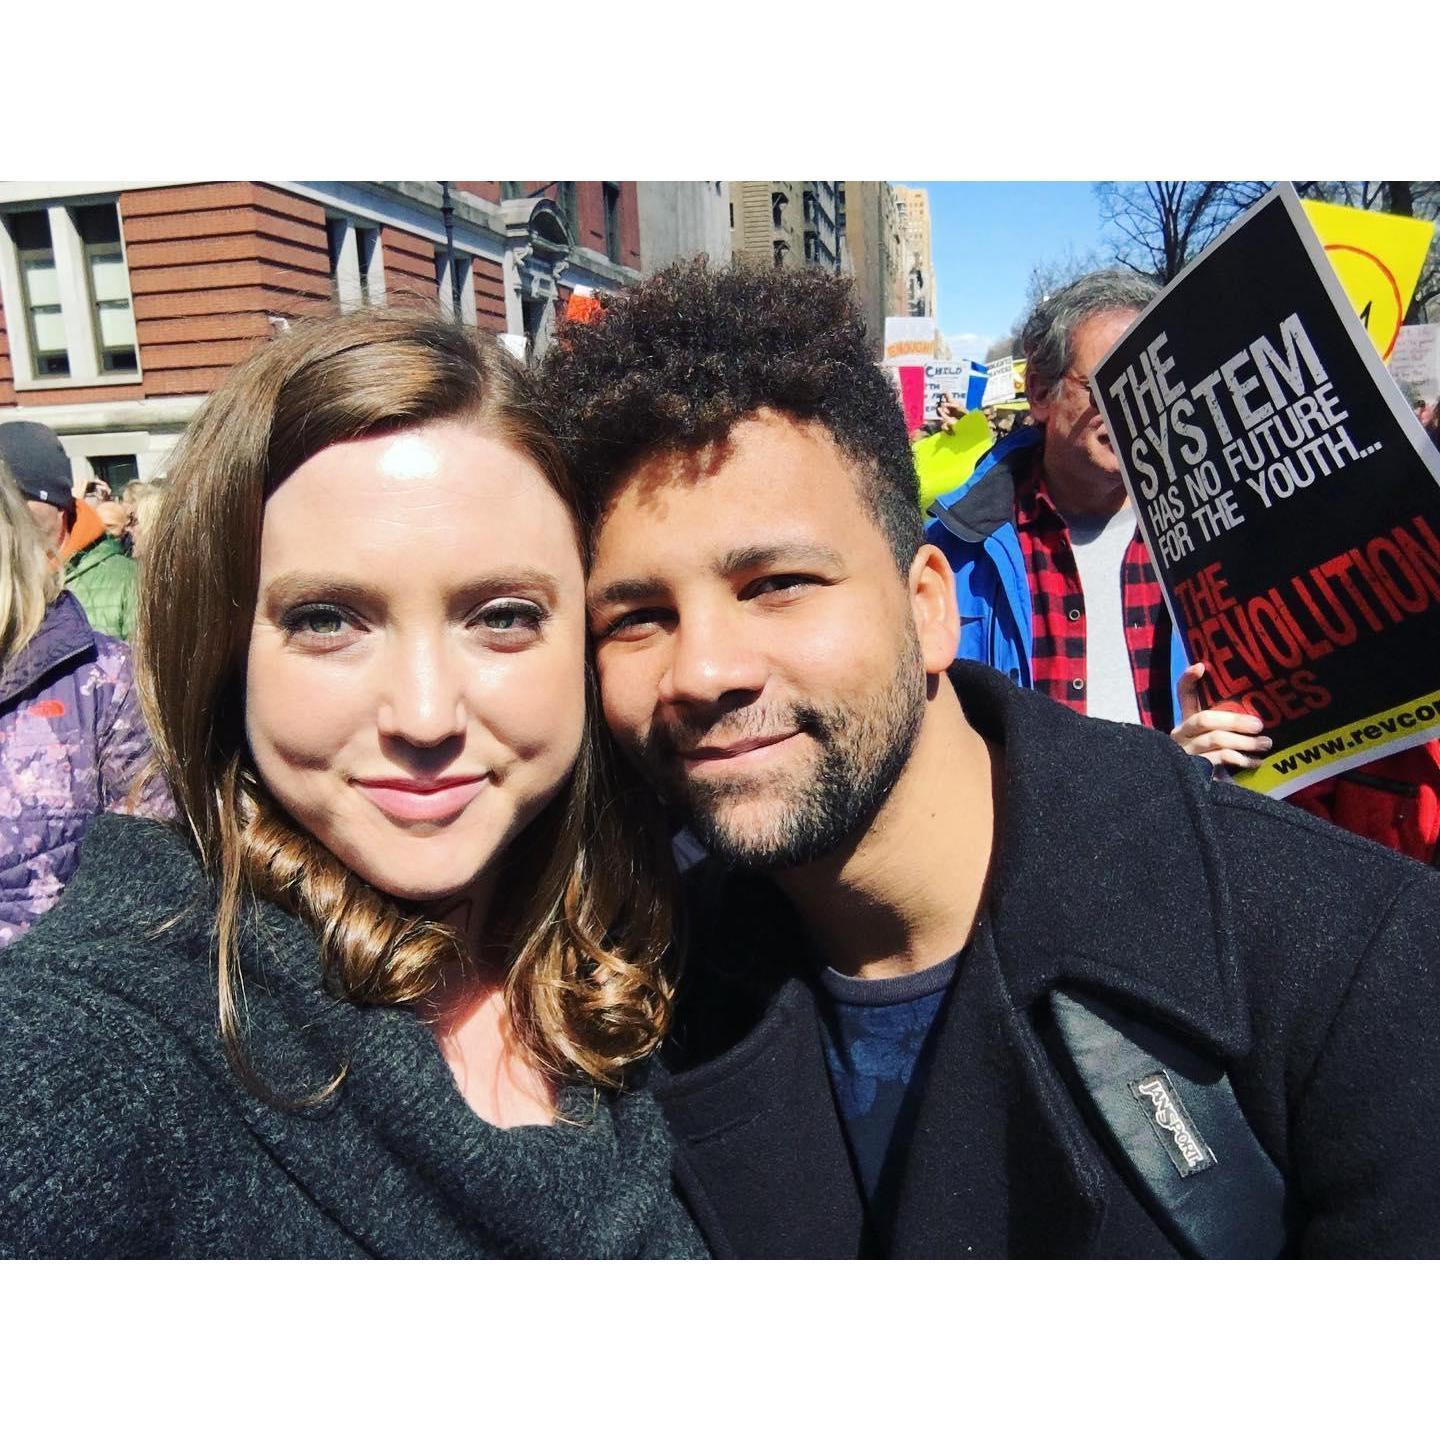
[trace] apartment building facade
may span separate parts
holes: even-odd
[[[512,351],[542,354],[566,300],[576,285],[600,291],[633,283],[640,274],[639,221],[634,182],[243,182],[190,184],[0,184],[0,421],[35,418],[56,430],[73,462],[77,487],[96,474],[118,490],[131,479],[160,475],[178,435],[231,366],[292,320],[307,314],[403,301],[435,304],[483,330],[508,337]]]
[[[918,317],[937,314],[930,213],[927,191],[919,188],[896,186],[895,191],[896,203],[900,215],[905,254],[905,310],[896,312]]]
[[[643,269],[647,275],[677,261],[705,255],[714,266],[727,266],[732,259],[731,182],[704,181],[700,182],[638,182],[636,186],[638,204],[640,243]]]
[[[841,272],[852,277],[856,302],[865,321],[872,357],[879,361],[883,354],[884,321],[887,316],[907,314],[906,253],[902,222],[894,188],[886,181],[854,181],[837,183],[837,210]]]
[[[839,182],[823,181],[764,181],[729,183],[731,246],[734,257],[747,263],[787,268],[813,266],[836,271],[840,270]]]

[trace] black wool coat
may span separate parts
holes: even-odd
[[[1440,875],[1283,805],[1211,777],[1210,768],[1155,732],[1080,717],[981,666],[959,661],[949,672],[972,724],[1003,748],[1003,814],[981,923],[941,1014],[887,1252],[900,1257],[1169,1257],[1179,1253],[1089,1122],[1054,1057],[1049,996],[1058,984],[1088,992],[1223,1062],[1251,1128],[1287,1178],[1296,1256],[1440,1256]],[[770,884],[711,872],[696,879],[689,971],[658,1094],[677,1141],[680,1188],[717,1257],[853,1257],[865,1223],[821,1048],[811,956],[795,916]]]
[[[670,1145],[655,1100],[641,1088],[611,1100],[576,1087],[563,1094],[560,1123],[504,1130],[487,1124],[468,1107],[430,1033],[408,1007],[356,1006],[326,993],[315,938],[302,922],[268,904],[253,908],[242,924],[247,1058],[273,1093],[286,1102],[313,1096],[345,1066],[345,1079],[331,1099],[318,1105],[270,1104],[241,1085],[219,1039],[210,938],[214,902],[194,857],[179,833],[151,821],[105,815],[88,832],[79,870],[59,904],[0,959],[0,1256],[203,1258],[627,1258],[703,1256],[703,1247],[670,1184]]]

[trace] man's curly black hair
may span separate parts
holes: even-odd
[[[818,420],[859,471],[861,495],[885,535],[903,574],[923,539],[917,478],[898,395],[868,352],[864,323],[853,303],[849,281],[823,271],[741,267],[710,269],[703,259],[673,265],[626,291],[604,295],[598,317],[562,327],[542,366],[541,382],[547,418],[560,439],[594,516],[598,516],[620,479],[649,453],[722,442],[735,424],[765,407],[801,420]]]

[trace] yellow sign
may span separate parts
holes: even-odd
[[[1422,270],[1435,226],[1432,222],[1307,200],[1302,204],[1345,290],[1383,359],[1389,359]]]
[[[916,442],[912,448],[920,481],[920,500],[923,514],[937,497],[962,485],[972,474],[978,462],[995,442],[984,411],[972,409],[958,420],[950,434],[940,432]]]

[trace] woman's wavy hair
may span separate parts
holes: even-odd
[[[530,378],[489,339],[437,315],[419,310],[371,310],[300,322],[236,367],[197,415],[177,448],[143,568],[136,645],[139,686],[161,769],[215,889],[219,1024],[225,1048],[242,1081],[259,1087],[243,1047],[239,937],[247,901],[269,899],[308,922],[318,939],[330,988],[356,1004],[411,1004],[433,992],[447,963],[464,955],[459,935],[372,888],[293,822],[268,792],[249,753],[244,725],[246,659],[257,598],[262,517],[267,496],[304,462],[332,444],[442,420],[461,420],[514,447],[538,466],[584,531],[574,485],[559,450],[537,416]],[[587,678],[587,733],[567,785],[500,860],[493,929],[509,946],[504,995],[513,1035],[548,1074],[618,1088],[628,1067],[657,1046],[670,1016],[673,988],[665,967],[670,938],[672,873],[664,834],[644,792],[622,786],[597,705],[593,677]]]
[[[0,672],[29,644],[40,628],[47,610],[62,588],[61,572],[51,564],[41,532],[33,520],[23,493],[4,463],[0,461]]]

